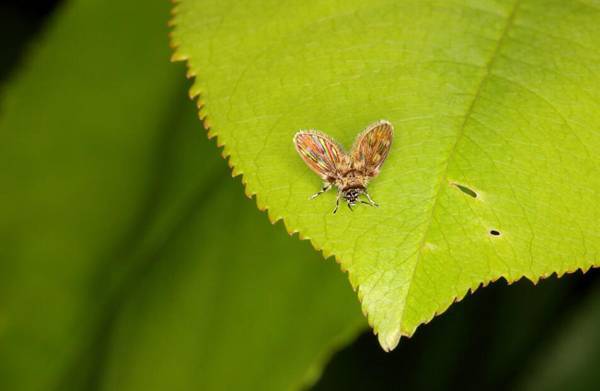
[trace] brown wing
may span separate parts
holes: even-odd
[[[393,135],[393,126],[388,121],[382,120],[367,127],[357,138],[352,148],[351,155],[353,162],[353,168],[361,172],[370,177],[378,176],[380,168],[387,157],[391,146]]]
[[[333,139],[326,135],[315,131],[299,131],[294,137],[294,143],[297,151],[307,165],[324,180],[328,180],[338,177],[340,168],[343,164],[349,160],[348,156],[338,144]]]

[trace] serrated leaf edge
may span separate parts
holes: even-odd
[[[362,312],[373,331],[374,335],[378,337],[382,349],[387,352],[392,351],[398,344],[401,337],[411,338],[420,326],[428,324],[437,316],[445,312],[452,304],[460,302],[469,294],[474,294],[477,290],[502,279],[509,285],[524,279],[528,280],[536,286],[539,281],[555,276],[559,278],[567,274],[571,274],[581,271],[583,275],[592,268],[600,267],[600,265],[591,264],[586,266],[572,268],[564,271],[554,272],[532,278],[523,275],[511,280],[499,274],[486,281],[480,282],[438,306],[425,320],[409,329],[403,329],[401,324],[398,328],[398,334],[385,340],[374,323],[372,316],[367,312],[360,289],[360,285],[354,282],[338,256],[320,246],[311,238],[302,234],[299,229],[291,228],[284,217],[280,215],[275,216],[266,204],[260,199],[260,195],[256,192],[251,191],[243,171],[238,168],[232,160],[232,154],[220,137],[218,132],[212,127],[208,115],[206,103],[202,98],[204,90],[197,79],[197,74],[192,68],[190,62],[190,56],[182,51],[174,33],[177,27],[177,16],[180,0],[170,0],[174,5],[171,10],[171,17],[167,24],[172,29],[169,33],[169,44],[173,52],[171,62],[185,62],[187,71],[185,76],[190,79],[195,79],[188,92],[189,98],[195,100],[199,118],[207,132],[208,139],[216,138],[217,147],[221,149],[221,155],[226,161],[232,173],[232,177],[241,176],[244,193],[250,199],[254,198],[258,209],[262,212],[266,212],[268,219],[272,225],[282,221],[286,232],[292,237],[297,233],[299,240],[307,240],[316,251],[320,252],[325,260],[333,257],[342,272],[348,274],[348,279],[352,288],[357,294]],[[518,0],[515,3],[515,10],[517,5]]]

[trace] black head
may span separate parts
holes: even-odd
[[[359,202],[359,196],[364,193],[364,188],[360,187],[357,187],[353,188],[345,189],[342,193],[343,198],[345,199],[350,206],[354,206],[355,204]]]

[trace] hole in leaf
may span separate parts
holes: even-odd
[[[500,236],[502,234],[498,231],[493,229],[489,231],[490,235],[496,236]]]
[[[478,194],[473,190],[463,185],[461,185],[456,183],[452,184],[459,189],[459,190],[468,195],[471,197],[476,198],[478,197]]]

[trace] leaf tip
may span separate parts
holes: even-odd
[[[401,333],[399,329],[397,329],[390,333],[378,333],[378,340],[380,345],[385,352],[390,352],[396,348],[399,343],[401,337]]]
[[[188,56],[176,50],[173,53],[171,56],[170,60],[173,62],[187,61],[188,60]],[[177,47],[172,45],[174,45],[172,39],[171,41],[171,46],[173,47]]]

